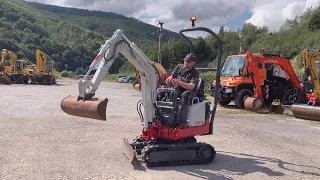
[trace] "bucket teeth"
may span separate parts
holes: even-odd
[[[93,98],[88,100],[82,101],[84,100],[78,100],[78,97],[69,96],[69,97],[64,98],[61,102],[61,109],[66,113],[70,115],[95,119],[100,120],[106,120],[106,106],[107,108],[108,99],[101,99]]]

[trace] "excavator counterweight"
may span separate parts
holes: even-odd
[[[106,110],[108,101],[107,97],[106,99],[102,99],[94,98],[87,100],[79,100],[78,97],[70,96],[65,98],[64,98],[61,103],[61,109],[66,113],[70,115],[82,117],[95,119],[100,120],[106,120]]]

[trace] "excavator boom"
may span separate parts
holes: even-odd
[[[291,82],[294,88],[298,89],[301,92],[305,91],[304,90],[300,83],[300,82],[291,65],[289,60],[285,58],[282,54],[278,55],[270,54],[263,54],[263,56],[258,58],[254,56],[251,52],[247,52],[247,60],[248,58],[246,65],[248,68],[248,73],[252,78],[253,83],[254,87],[254,97],[247,97],[244,103],[247,110],[248,109],[256,110],[258,109],[263,105],[264,99],[266,99],[263,95],[261,85],[264,85],[264,82],[260,82],[259,64],[266,64],[277,65],[281,67],[286,73],[288,75]]]
[[[156,98],[156,69],[152,61],[132,42],[124,35],[122,30],[118,29],[111,38],[107,40],[103,46],[101,46],[100,51],[90,66],[88,71],[83,79],[78,80],[79,93],[77,97],[68,97],[62,100],[61,107],[64,112],[71,115],[102,120],[106,120],[106,107],[108,102],[108,98],[98,99],[93,98],[96,91],[113,63],[120,53],[132,63],[141,74],[142,86],[142,105],[145,106],[144,111],[145,116],[141,122],[146,130],[149,128],[149,123],[155,118],[155,108],[153,103]],[[87,78],[93,70],[97,70],[91,80],[87,80]]]

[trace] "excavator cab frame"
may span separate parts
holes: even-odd
[[[108,98],[102,99],[93,98],[95,93],[117,56],[121,54],[129,60],[137,69],[141,74],[141,85],[142,99],[137,105],[137,111],[141,118],[142,134],[130,143],[125,140],[123,142],[123,146],[125,153],[131,162],[135,160],[139,157],[149,166],[204,164],[212,162],[215,157],[215,150],[210,144],[196,142],[195,136],[200,135],[209,135],[213,134],[213,125],[217,104],[215,99],[213,109],[210,111],[210,101],[194,101],[189,116],[198,119],[190,122],[198,122],[185,128],[168,126],[163,108],[170,105],[162,103],[157,100],[157,90],[160,90],[157,86],[156,79],[157,69],[149,58],[132,42],[123,34],[122,30],[118,29],[113,35],[100,49],[100,51],[90,66],[88,71],[83,79],[78,80],[79,90],[78,98],[70,96],[65,98],[61,101],[61,107],[64,112],[70,115],[83,117],[102,120],[106,120],[106,107],[108,102]],[[219,86],[222,47],[220,37],[209,29],[201,27],[196,28],[180,30],[179,34],[188,41],[191,47],[193,47],[191,40],[184,35],[183,32],[196,31],[204,31],[210,33],[218,42],[218,58],[216,78],[218,79],[217,84]],[[91,71],[96,69],[93,79],[89,80],[87,78]],[[141,106],[144,106],[144,116],[141,110]],[[167,88],[168,92],[175,92],[174,90]],[[199,83],[198,87],[202,87]]]

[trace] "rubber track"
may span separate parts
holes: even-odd
[[[142,155],[145,162],[148,167],[170,166],[191,165],[195,165],[208,164],[212,162],[215,157],[216,152],[214,148],[210,145],[205,143],[184,143],[182,144],[150,144],[144,147],[142,151]],[[187,160],[171,161],[151,162],[153,161],[147,158],[150,154],[151,153],[155,151],[167,151],[169,147],[171,149],[176,148],[182,149],[180,148],[191,149],[197,149],[197,159],[193,160]],[[202,159],[199,157],[198,150],[202,147],[207,147],[211,149],[211,155],[209,159]]]

